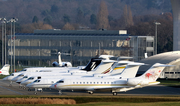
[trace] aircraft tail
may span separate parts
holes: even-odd
[[[164,69],[166,67],[172,66],[174,65],[169,65],[158,63],[155,64],[142,75],[140,77],[146,80],[152,81],[156,81],[158,77],[159,77],[161,73]]]
[[[127,84],[131,86],[139,87],[153,85],[159,84],[160,83],[156,81],[157,79],[160,75],[164,68],[169,66],[173,66],[174,65],[169,65],[157,63],[155,64],[142,75],[138,77],[132,78],[128,78],[127,80]]]
[[[9,64],[5,64],[0,71],[0,74],[3,75],[11,75],[9,73],[10,65]]]
[[[146,65],[144,63],[132,62],[131,62],[127,64],[126,68],[122,71],[121,76],[123,78],[134,78],[136,75],[138,70],[141,65]]]
[[[110,72],[111,75],[114,75],[121,74],[121,73],[126,67],[128,63],[132,63],[132,61],[120,61],[116,62],[114,65],[113,63],[112,70]]]
[[[110,72],[112,64],[117,61],[111,60],[101,60],[103,61],[99,64],[101,65],[99,65],[93,70],[90,72],[97,73],[105,74]]]

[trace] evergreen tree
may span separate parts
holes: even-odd
[[[97,22],[96,15],[94,14],[93,13],[90,17],[90,23],[92,24],[96,24]]]
[[[76,22],[80,24],[82,24],[84,21],[84,13],[82,9],[80,8],[78,8],[77,11],[77,15]]]
[[[47,24],[51,24],[51,20],[50,17],[45,17],[43,20],[44,23]]]
[[[64,14],[63,19],[63,20],[66,24],[68,22],[69,24],[70,20],[70,17],[66,14]]]
[[[53,5],[52,4],[50,12],[51,11],[53,13],[54,13],[58,12],[59,8],[57,7],[59,6]]]
[[[34,16],[32,22],[33,23],[38,23],[38,17],[36,16]]]

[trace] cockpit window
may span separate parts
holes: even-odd
[[[32,77],[28,78],[28,80],[33,80],[34,78],[35,77]]]
[[[12,76],[14,76],[14,74],[9,75]]]
[[[36,80],[33,82],[40,82],[40,80]]]
[[[56,83],[65,83],[63,82],[65,81],[61,80]]]
[[[23,78],[28,78],[28,76],[24,76]]]
[[[20,70],[23,71],[27,71],[27,69],[22,69],[24,70]]]
[[[21,75],[17,75],[20,76],[25,76],[23,74],[19,74]]]

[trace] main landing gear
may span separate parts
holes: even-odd
[[[93,91],[88,91],[88,93],[92,95],[93,93]]]

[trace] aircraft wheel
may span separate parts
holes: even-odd
[[[37,92],[35,92],[35,95],[37,95]]]
[[[89,92],[89,94],[93,94],[93,92]]]
[[[113,95],[116,96],[117,94],[117,92],[113,92]]]
[[[62,95],[62,93],[60,89],[58,93],[60,94],[58,95]]]

